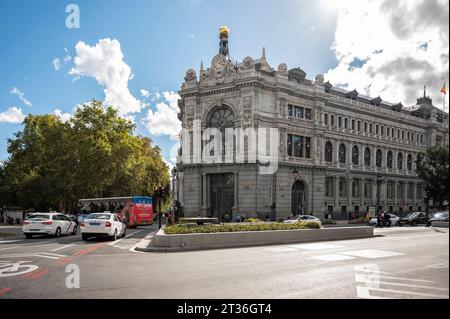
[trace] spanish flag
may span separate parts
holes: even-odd
[[[444,82],[444,84],[440,92],[444,94],[445,96],[447,93],[446,82]]]

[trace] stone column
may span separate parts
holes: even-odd
[[[340,195],[339,194],[339,177],[334,177],[335,180],[334,181],[335,185],[334,190],[335,195],[334,198],[334,210],[336,211],[340,211],[339,204]]]
[[[202,184],[201,182],[202,190],[202,206],[201,208],[202,216],[207,216],[207,178],[207,174],[206,173],[202,173]]]

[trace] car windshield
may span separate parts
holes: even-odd
[[[92,214],[88,215],[86,219],[96,219],[105,220],[109,220],[111,216],[110,214]]]
[[[419,215],[419,213],[417,212],[413,212],[415,213],[411,213],[406,216],[408,218],[413,218]]]
[[[44,220],[50,219],[50,216],[49,215],[41,214],[34,214],[30,216],[29,219],[33,219],[40,220],[46,219]]]

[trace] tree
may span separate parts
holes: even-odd
[[[442,206],[444,201],[448,201],[449,185],[449,151],[448,147],[442,146],[431,148],[424,154],[419,154],[416,164],[416,172],[421,179],[425,181],[425,190],[430,193],[434,200]]]
[[[168,166],[163,161],[159,147],[153,146],[151,139],[133,135],[135,125],[119,116],[116,108],[103,106],[102,102],[94,100],[79,107],[70,121],[64,123],[57,115],[30,115],[25,118],[23,131],[16,133],[14,138],[8,141],[9,158],[0,171],[0,195],[5,204],[21,206],[25,209],[71,211],[76,209],[78,199],[82,198],[139,195],[151,195],[153,186],[160,183],[167,184],[169,180]]]

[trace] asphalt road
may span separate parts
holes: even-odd
[[[309,244],[299,244],[169,253],[146,253],[133,251],[134,246],[149,240],[156,226],[128,230],[127,238],[112,242],[106,240],[83,242],[78,235],[58,238],[21,239],[13,236],[0,238],[0,298],[322,298],[449,298],[449,240],[448,229],[417,227],[405,227],[376,230],[377,237],[367,239],[334,241]],[[79,269],[79,289],[76,277]]]

